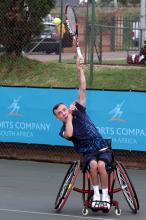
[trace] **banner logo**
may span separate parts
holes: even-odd
[[[20,109],[19,100],[20,102],[21,97],[17,97],[19,98],[14,98],[12,102],[8,107],[9,111],[9,115],[17,116],[18,117],[22,116],[23,115],[19,113]]]
[[[126,120],[122,119],[123,111],[123,106],[125,102],[125,100],[124,100],[120,103],[116,104],[116,106],[108,113],[112,115],[110,119],[110,121],[115,121],[126,122]]]

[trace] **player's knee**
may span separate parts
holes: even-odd
[[[97,161],[93,160],[90,162],[90,170],[97,170],[98,166]]]
[[[99,172],[105,170],[106,169],[105,166],[105,162],[100,160],[98,162],[98,170]]]

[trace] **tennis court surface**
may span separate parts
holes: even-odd
[[[118,198],[122,212],[121,216],[117,216],[116,217],[113,206],[109,213],[105,214],[101,212],[90,212],[88,216],[82,216],[82,209],[83,207],[81,194],[76,192],[72,191],[70,196],[67,201],[61,213],[56,213],[54,209],[54,204],[56,197],[58,191],[67,170],[69,166],[68,164],[61,164],[42,162],[38,162],[15,160],[5,160],[1,159],[0,162],[0,219],[3,220],[45,220],[64,220],[83,219],[112,220],[116,219],[125,220],[144,220],[146,215],[146,186],[145,188],[146,180],[146,170],[132,169],[127,169],[129,175],[132,181],[138,196],[139,201],[140,205],[140,209],[137,214],[133,214],[130,209],[124,197],[123,196],[122,192],[116,194],[116,198]],[[80,185],[82,180],[81,178],[82,176],[81,172],[80,172],[74,185]]]

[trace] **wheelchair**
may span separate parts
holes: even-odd
[[[88,169],[86,171],[82,172],[83,176],[82,187],[78,188],[79,187],[74,186],[76,178],[77,178],[78,174],[81,169],[81,162],[80,160],[72,162],[65,176],[57,195],[55,202],[55,208],[57,212],[60,212],[63,208],[72,190],[74,191],[82,194],[83,206],[82,213],[84,216],[88,215],[90,209],[93,211],[97,211],[101,210],[102,212],[107,213],[109,212],[112,206],[115,208],[115,214],[118,216],[122,215],[121,214],[121,210],[119,206],[119,202],[116,200],[114,200],[114,194],[119,192],[123,193],[129,207],[135,215],[139,209],[139,204],[138,197],[135,190],[131,180],[123,164],[119,161],[114,159],[112,165],[108,171],[107,169],[108,175],[108,190],[110,197],[110,209],[105,208],[101,206],[98,207],[100,208],[93,209],[91,205],[92,203],[93,194],[93,190],[91,188],[91,182],[90,173]],[[115,183],[118,182],[118,184]],[[100,193],[102,193],[101,190]]]

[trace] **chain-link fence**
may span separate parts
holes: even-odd
[[[60,62],[75,62],[75,50],[72,37],[63,25],[65,21],[64,12],[64,7],[67,1],[59,1],[55,8],[46,16],[45,7],[43,15],[40,16],[39,11],[39,6],[32,7],[31,1],[13,1],[7,0],[5,1],[0,1],[0,6],[4,6],[6,14],[4,15],[2,10],[0,10],[0,52],[2,55],[5,51],[10,52],[16,51],[19,55],[19,53],[29,56],[31,54],[46,54],[52,56]],[[85,57],[85,63],[90,63],[91,66],[94,63],[102,63],[105,57],[105,53],[109,54],[108,60],[110,58],[110,54],[119,51],[139,51],[141,44],[140,38],[142,30],[139,27],[139,17],[124,16],[124,9],[104,8],[100,8],[91,1],[85,4],[79,5],[79,1],[71,1],[74,5],[78,20],[79,32],[79,40],[81,49]],[[33,160],[59,162],[69,162],[80,158],[74,151],[73,148],[27,144],[5,143],[0,143],[0,158],[1,158]],[[139,167],[145,167],[146,154],[142,152],[116,151],[115,152],[116,157],[128,165]],[[58,25],[54,22],[54,18],[60,18],[62,25]]]
[[[124,16],[123,10],[119,10],[115,11],[113,8],[109,9],[110,8],[101,9],[90,3],[83,5],[78,5],[74,7],[77,14],[79,29],[79,37],[80,45],[81,49],[84,54],[85,58],[85,63],[102,63],[104,60],[104,53],[109,53],[109,60],[110,58],[110,52],[125,51],[128,53],[128,51],[139,51],[141,44],[140,38],[142,30],[139,27],[139,17],[135,16],[136,17],[130,16]],[[65,61],[65,54],[69,55],[68,56],[68,60],[74,60],[75,50],[74,46],[73,46],[72,42],[68,43],[64,37],[62,39],[63,42],[60,56],[63,58],[60,60]],[[60,14],[53,14],[53,17],[58,16],[64,21],[64,17],[61,13],[61,7],[65,7],[60,5],[56,11],[60,12]],[[63,36],[61,32],[60,36]],[[69,42],[69,37],[68,40]],[[126,61],[126,56],[125,59]]]
[[[0,10],[1,16],[0,23],[1,27],[0,36],[0,50],[1,52],[6,50],[10,52],[17,48],[16,52],[27,55],[32,54],[58,54],[58,61],[64,61],[68,62],[74,61],[75,53],[75,48],[73,45],[73,39],[66,28],[65,23],[64,6],[69,2],[64,0],[60,1],[57,1],[55,8],[51,10],[50,14],[45,15],[45,9],[40,13],[44,14],[44,17],[32,9],[31,1],[26,1],[22,0],[16,1],[8,1],[7,7],[8,7],[5,17]],[[94,1],[90,1],[85,4],[79,4],[79,1],[71,1],[74,7],[77,15],[79,30],[79,38],[80,46],[85,57],[85,62],[91,62],[102,63],[104,60],[104,53],[109,52],[138,50],[141,45],[141,33],[142,31],[139,27],[139,16],[131,16],[125,15],[125,9],[105,8],[100,8]],[[54,23],[54,18],[61,18],[61,24]],[[9,2],[14,2],[11,6]]]
[[[40,145],[36,144],[10,143],[0,143],[0,158],[3,159],[9,159],[28,160],[41,161],[48,162],[65,163],[69,163],[80,159],[80,155],[75,152],[74,148],[62,146],[62,147],[58,146]],[[125,165],[126,166],[130,168],[131,167],[135,168],[146,169],[146,162],[145,164],[146,158],[146,154],[145,152],[135,151],[115,150],[113,150],[115,157],[115,159],[122,161]]]

